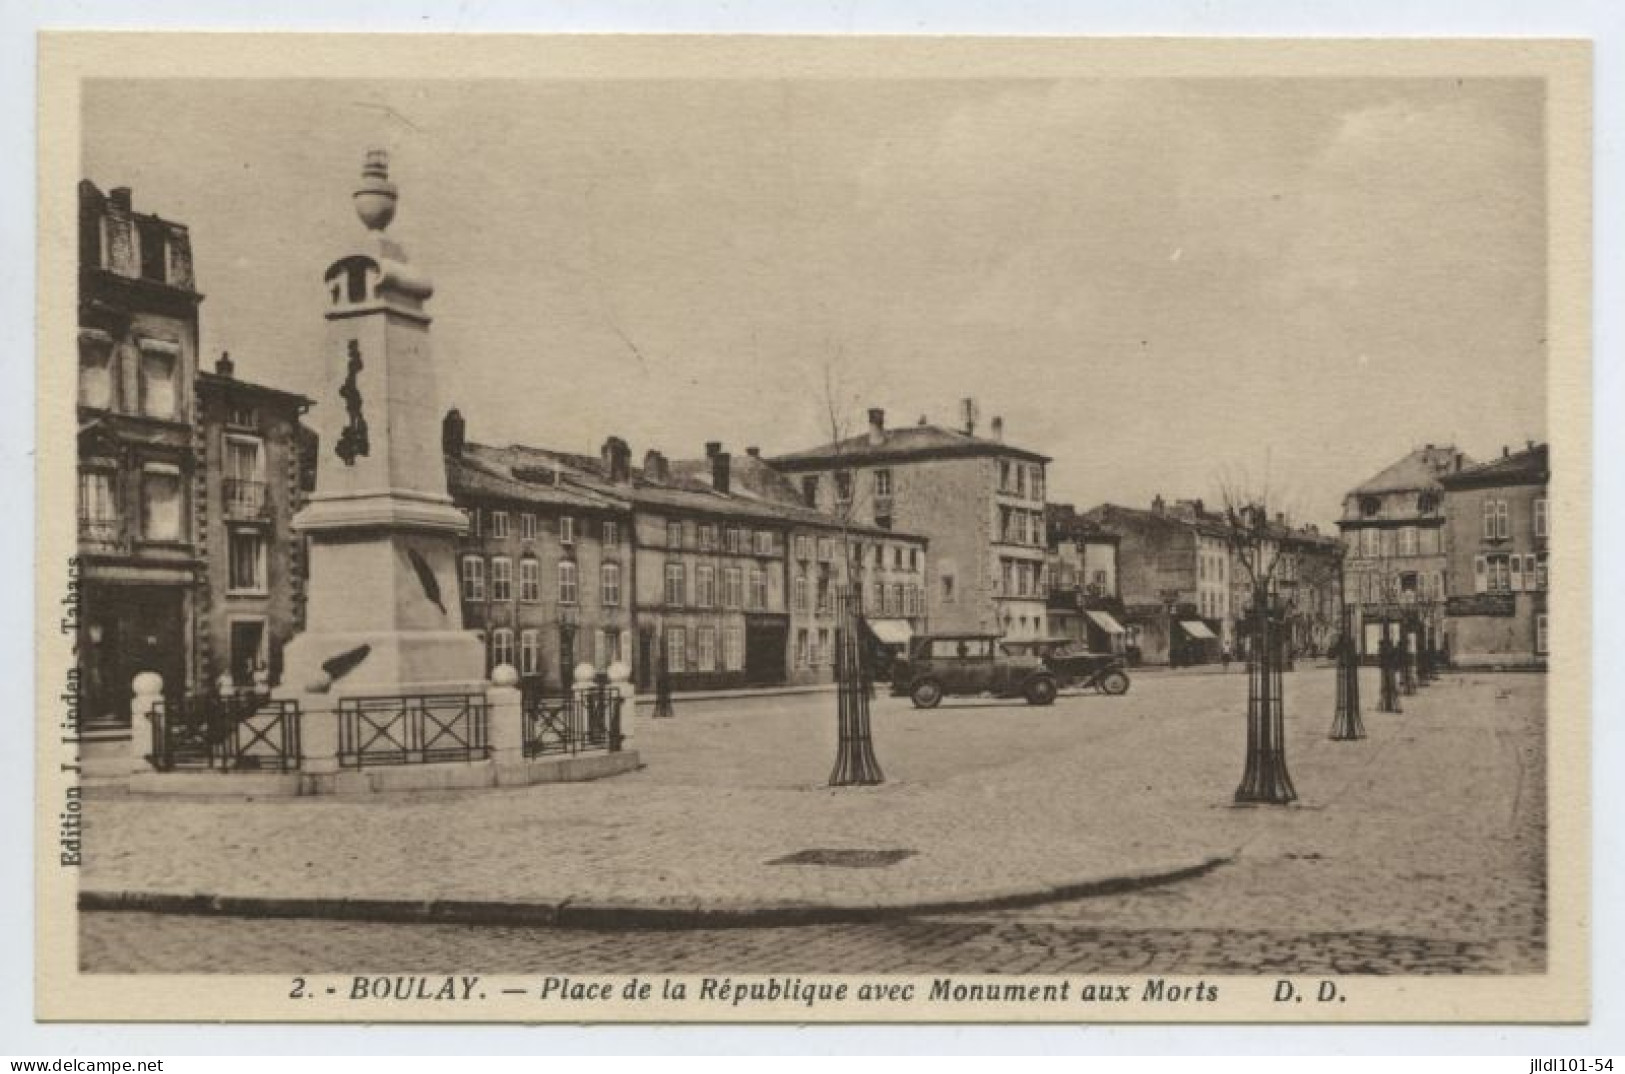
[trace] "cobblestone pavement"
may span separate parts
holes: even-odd
[[[461,839],[500,851],[463,859],[504,890],[607,866],[609,883],[636,883],[639,839],[695,854],[682,880],[712,869],[797,876],[798,894],[955,882],[953,864],[988,857],[973,883],[1009,882],[998,868],[1042,853],[1050,879],[1096,855],[1240,849],[1235,861],[1199,879],[1140,891],[1005,911],[850,926],[650,933],[85,914],[82,961],[88,970],[301,971],[467,967],[499,971],[910,971],[1423,972],[1539,972],[1545,960],[1543,676],[1456,675],[1407,700],[1404,715],[1366,714],[1366,741],[1330,743],[1331,675],[1314,669],[1288,676],[1289,759],[1302,802],[1289,809],[1236,809],[1227,804],[1243,760],[1243,678],[1142,676],[1127,699],[1067,698],[1050,710],[963,704],[924,714],[885,700],[876,715],[877,748],[890,783],[877,789],[834,793],[818,785],[834,745],[818,696],[713,705],[638,730],[650,768],[603,784],[381,802],[192,803],[102,799],[92,817],[87,888],[131,877],[129,859],[94,865],[121,834],[161,857],[161,867],[133,877],[159,890],[203,890],[232,876],[264,884],[264,862],[321,861],[328,879],[358,872],[379,891],[391,882],[478,891],[482,876],[443,877],[449,842]],[[925,848],[896,867],[863,870],[764,865],[787,851],[812,846]],[[393,824],[403,835],[373,847],[334,834],[358,819],[371,835]],[[512,857],[530,825],[547,861]],[[183,854],[156,840],[163,822]]]

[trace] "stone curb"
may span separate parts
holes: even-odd
[[[432,900],[218,895],[133,891],[80,891],[77,908],[83,912],[139,912],[184,915],[302,918],[387,923],[423,923],[607,929],[695,929],[872,923],[924,916],[1010,909],[1086,897],[1116,894],[1197,877],[1235,859],[1233,853],[1212,856],[1181,866],[954,898],[872,903],[822,903],[713,900],[677,897],[657,900],[587,901],[570,898],[517,901],[489,900]]]

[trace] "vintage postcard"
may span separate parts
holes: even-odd
[[[1583,1022],[1589,1018],[1590,48],[1583,42],[48,34],[40,38],[37,970],[39,1019],[345,1022]]]

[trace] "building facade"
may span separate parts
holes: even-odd
[[[1052,636],[1080,642],[1095,652],[1128,653],[1131,632],[1123,623],[1126,617],[1117,586],[1120,537],[1079,516],[1072,504],[1049,503],[1046,510],[1048,536],[1047,561],[1049,628]]]
[[[79,687],[81,730],[88,734],[130,727],[131,679],[143,670],[160,673],[171,696],[197,686],[199,671],[193,652],[200,547],[195,514],[194,385],[198,359],[198,306],[204,297],[195,290],[189,235],[184,225],[134,211],[128,187],[104,193],[87,181],[79,184],[78,427],[78,501]]]
[[[883,409],[870,409],[866,433],[771,459],[769,464],[794,482],[806,507],[882,532],[901,531],[929,540],[931,572],[924,581],[925,611],[931,633],[988,632],[1014,639],[1048,638],[1045,517],[1047,457],[1003,442],[1002,422],[995,417],[991,438],[977,437],[972,407],[967,406],[967,420],[958,431],[923,423],[911,427],[887,428]]]
[[[1444,625],[1445,649],[1456,666],[1546,667],[1548,656],[1551,514],[1548,492],[1550,473],[1548,445],[1531,443],[1521,452],[1504,451],[1500,458],[1441,477],[1447,526],[1448,586]]]
[[[1385,629],[1397,638],[1400,623],[1419,620],[1428,636],[1442,636],[1448,579],[1444,493],[1440,479],[1471,464],[1450,445],[1430,445],[1414,450],[1345,495],[1338,525],[1345,545],[1343,595],[1352,610],[1354,633],[1364,656],[1374,659]]]
[[[212,372],[200,373],[196,381],[195,480],[192,492],[198,541],[200,582],[194,604],[197,619],[196,656],[200,682],[229,690],[282,681],[282,647],[303,624],[307,570],[303,541],[292,531],[291,520],[313,487],[315,435],[299,421],[312,402],[304,397],[238,379],[232,359],[223,354]]]

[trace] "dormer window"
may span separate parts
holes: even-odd
[[[1365,496],[1360,498],[1359,503],[1359,508],[1362,515],[1366,517],[1374,517],[1379,513],[1380,507],[1380,501],[1378,497],[1372,496]]]

